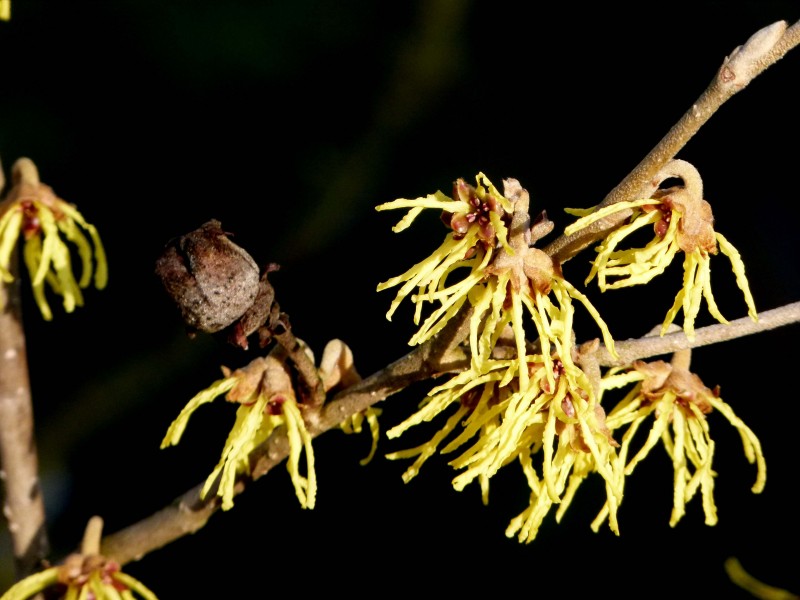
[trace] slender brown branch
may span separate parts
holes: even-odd
[[[310,397],[308,403],[310,407],[320,407],[325,401],[325,392],[319,374],[312,360],[308,355],[304,347],[294,335],[288,321],[288,317],[282,314],[282,321],[272,334],[272,336],[286,352],[308,390]]]
[[[205,501],[199,497],[204,484],[200,483],[174,500],[171,504],[129,527],[102,539],[100,554],[123,565],[129,562],[140,559],[145,555],[203,527],[211,516],[219,507],[221,502],[217,496],[209,496]]]
[[[795,302],[784,306],[759,313],[758,322],[754,322],[749,316],[738,319],[726,324],[715,324],[695,330],[695,341],[690,341],[682,330],[661,337],[656,334],[637,339],[615,342],[615,348],[620,358],[614,359],[605,346],[601,346],[596,353],[596,360],[604,367],[628,365],[635,360],[673,353],[682,350],[700,347],[730,340],[800,322],[800,302]]]
[[[743,89],[755,78],[800,43],[800,21],[787,29],[785,21],[779,21],[756,32],[744,45],[737,48],[727,57],[707,88],[681,118],[644,158],[599,204],[598,208],[623,201],[631,201],[641,197],[653,178],[688,142],[719,108],[732,96]],[[568,236],[561,236],[545,247],[545,252],[562,263],[568,260],[624,223],[631,211],[621,211],[593,223],[589,226]]]
[[[25,341],[20,302],[20,280],[18,276],[16,251],[10,262],[11,275],[15,278],[9,283],[0,283],[0,395],[0,462],[4,491],[4,501],[3,510],[12,540],[16,577],[20,579],[37,571],[49,551],[49,546],[46,531],[44,505],[38,472],[38,460],[34,432],[33,413]]]
[[[438,335],[388,366],[340,393],[323,407],[319,418],[309,425],[309,433],[314,437],[337,427],[347,418],[359,412],[416,382],[427,379],[434,375],[464,368],[467,359],[457,346],[466,338],[471,310],[467,309],[452,319]],[[204,499],[199,496],[204,484],[201,483],[184,493],[169,505],[144,519],[104,538],[101,545],[101,554],[124,565],[203,527],[211,516],[221,506],[217,496],[208,496]],[[281,428],[266,442],[251,454],[251,475],[249,480],[239,480],[235,493],[240,494],[248,483],[263,476],[288,456],[289,446],[285,431]]]

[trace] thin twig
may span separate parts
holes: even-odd
[[[743,45],[733,51],[726,59],[707,88],[681,118],[644,158],[604,199],[596,208],[601,208],[615,203],[638,199],[659,171],[676,155],[719,108],[732,96],[743,89],[755,78],[800,43],[800,21],[787,29],[785,21],[779,21],[758,31]],[[628,209],[610,215],[569,236],[561,236],[549,244],[544,251],[563,264],[587,247],[605,237],[612,231],[622,225],[631,213]]]
[[[695,341],[690,341],[682,330],[667,334],[661,337],[656,334],[615,343],[615,348],[620,358],[615,359],[604,345],[599,348],[595,356],[600,365],[606,367],[627,365],[637,360],[673,353],[682,350],[700,347],[730,340],[800,322],[800,302],[795,302],[784,306],[759,313],[757,323],[748,316],[738,319],[726,324],[715,324],[695,330]]]
[[[12,540],[16,577],[20,579],[37,571],[49,551],[45,522],[44,504],[39,481],[37,449],[35,441],[32,403],[25,341],[20,302],[20,279],[18,275],[18,257],[15,251],[9,266],[14,279],[9,283],[0,283],[0,392],[0,464],[5,493],[3,510]]]

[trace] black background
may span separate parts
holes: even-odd
[[[375,293],[375,286],[427,255],[445,234],[433,214],[398,236],[390,229],[403,213],[375,213],[373,206],[395,198],[422,196],[483,170],[496,183],[515,176],[531,193],[534,210],[546,209],[558,228],[570,223],[562,208],[593,206],[632,169],[701,93],[727,54],[765,24],[800,18],[796,1],[666,3],[644,10],[616,4],[453,2],[123,0],[74,3],[14,0],[12,21],[0,24],[3,82],[0,97],[0,155],[7,170],[20,155],[34,158],[43,180],[80,209],[102,234],[111,266],[108,289],[86,292],[86,306],[66,316],[54,300],[55,321],[42,323],[25,287],[29,361],[51,537],[56,560],[77,545],[87,518],[99,513],[111,533],[153,512],[204,479],[216,461],[234,414],[222,401],[198,411],[178,448],[158,450],[164,431],[188,399],[219,376],[219,365],[240,366],[250,359],[205,338],[189,340],[152,270],[165,241],[216,217],[259,262],[277,261],[282,267],[271,279],[297,333],[320,354],[327,340],[338,336],[352,347],[360,373],[368,375],[405,353],[413,330],[410,307],[403,305],[390,324],[384,316],[395,292]],[[699,497],[692,501],[682,522],[670,529],[672,470],[665,452],[656,450],[630,479],[619,517],[622,536],[588,528],[604,498],[600,485],[586,484],[560,525],[550,515],[530,546],[504,537],[506,523],[527,506],[527,487],[516,466],[493,479],[490,505],[482,507],[477,487],[457,493],[448,484],[455,472],[436,456],[408,486],[400,479],[406,463],[385,461],[382,454],[410,446],[417,438],[381,443],[377,459],[364,468],[357,463],[369,450],[369,437],[328,433],[314,441],[319,481],[317,509],[303,512],[281,467],[237,497],[235,510],[215,515],[204,529],[125,567],[165,600],[203,595],[268,597],[282,590],[314,594],[344,592],[359,597],[393,592],[562,594],[637,598],[655,591],[663,595],[749,597],[727,581],[721,563],[734,554],[755,576],[798,591],[794,541],[800,533],[793,491],[796,471],[796,324],[776,331],[694,351],[693,368],[761,438],[768,465],[767,489],[759,496],[750,493],[756,469],[745,461],[737,432],[718,414],[710,418],[716,453],[718,526],[705,527]],[[760,311],[800,299],[796,244],[800,53],[797,49],[729,101],[679,155],[700,169],[718,228],[741,252]],[[645,289],[590,295],[618,339],[639,336],[661,321],[681,282],[677,266]],[[734,319],[747,313],[725,258],[712,260],[715,295],[723,313]],[[409,415],[428,388],[420,385],[384,403],[383,430]],[[0,590],[10,583],[7,532],[0,535]],[[578,284],[586,276],[587,257],[566,264],[564,274]],[[594,337],[598,330],[579,318],[579,336]],[[698,326],[712,322],[703,310]]]

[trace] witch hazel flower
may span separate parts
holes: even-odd
[[[552,361],[556,373],[550,374],[541,356],[525,357],[530,371],[526,387],[521,387],[521,378],[508,378],[507,373],[517,365],[516,361],[492,360],[482,374],[470,369],[454,376],[447,382],[431,390],[416,413],[387,432],[389,439],[397,438],[410,428],[449,412],[446,422],[429,441],[418,446],[388,454],[389,459],[417,459],[402,475],[406,483],[418,474],[423,464],[437,452],[443,455],[461,451],[448,465],[462,472],[451,481],[455,490],[461,491],[474,481],[479,484],[484,504],[488,503],[490,480],[501,468],[519,461],[531,489],[530,507],[510,523],[506,533],[526,543],[533,540],[543,519],[553,505],[560,505],[557,518],[564,514],[580,482],[596,472],[606,481],[607,502],[612,508],[611,528],[617,532],[616,508],[621,500],[621,476],[615,470],[618,464],[615,453],[616,444],[605,424],[605,413],[594,400],[589,379],[579,368],[566,365],[556,357]]]
[[[505,179],[503,196],[482,173],[477,176],[479,188],[464,187],[463,180],[456,181],[454,194],[459,200],[447,200],[441,193],[416,200],[399,200],[378,206],[378,210],[413,207],[394,231],[405,229],[424,208],[439,208],[447,213],[445,220],[454,230],[433,254],[401,275],[378,285],[378,292],[403,283],[386,316],[390,319],[399,304],[418,285],[419,291],[411,300],[416,304],[415,323],[419,323],[422,303],[429,302],[439,305],[410,340],[411,345],[421,343],[442,329],[468,299],[474,310],[470,322],[470,347],[472,359],[478,372],[507,326],[511,326],[516,345],[517,367],[522,387],[526,387],[527,370],[521,367],[527,352],[524,332],[525,310],[536,327],[541,353],[549,364],[551,352],[555,352],[569,362],[573,345],[572,326],[574,315],[573,299],[581,302],[599,326],[605,343],[614,354],[614,342],[606,324],[586,297],[564,278],[559,265],[543,251],[532,245],[552,230],[553,224],[544,213],[532,224],[529,214],[529,193],[514,179]],[[447,277],[458,268],[466,268],[469,272],[456,283],[448,284]]]
[[[718,522],[717,509],[713,495],[716,474],[712,465],[716,444],[711,437],[708,415],[715,411],[724,416],[740,435],[747,460],[757,466],[756,480],[751,489],[753,493],[761,493],[766,481],[766,466],[760,442],[752,431],[719,396],[719,390],[708,389],[698,376],[688,371],[688,350],[677,353],[672,363],[661,361],[646,362],[636,361],[628,368],[611,370],[603,379],[602,385],[605,390],[635,383],[634,387],[607,416],[606,424],[612,431],[625,430],[620,442],[619,459],[624,465],[624,475],[631,475],[636,466],[645,459],[660,441],[673,462],[674,480],[673,509],[669,525],[675,526],[684,515],[686,505],[699,492],[701,496],[706,525],[714,525]],[[637,431],[648,421],[652,421],[647,438],[638,450],[633,447]],[[609,512],[606,506],[592,525],[597,528]]]
[[[54,293],[62,297],[64,310],[69,313],[83,304],[82,290],[92,283],[99,290],[106,286],[108,277],[106,255],[96,228],[85,220],[82,214],[71,204],[56,196],[51,187],[40,182],[37,168],[29,158],[19,158],[12,167],[12,187],[0,204],[0,279],[7,283],[13,282],[12,256],[21,235],[23,242],[23,259],[29,272],[35,301],[44,319],[48,321],[53,317],[45,292],[46,286]],[[76,278],[73,266],[73,251],[81,263],[80,277]]]
[[[712,316],[721,323],[728,322],[719,309],[712,293],[710,279],[710,256],[721,252],[729,258],[738,286],[742,291],[749,316],[756,322],[758,318],[754,302],[745,273],[745,266],[738,251],[724,236],[714,230],[714,220],[710,205],[702,196],[703,190],[701,178],[693,165],[681,160],[672,160],[659,174],[651,186],[651,197],[628,202],[621,202],[596,210],[567,209],[568,213],[582,217],[564,230],[569,235],[621,210],[631,210],[632,214],[625,224],[608,235],[597,247],[597,254],[586,283],[597,277],[601,291],[647,283],[665,270],[679,252],[684,252],[683,284],[662,324],[661,335],[665,334],[680,310],[684,315],[683,329],[689,339],[694,339],[694,325],[703,298]],[[651,225],[656,236],[642,248],[618,249],[622,241],[638,230]],[[683,179],[683,185],[664,189],[657,187],[670,177]]]
[[[528,192],[514,179],[506,179],[504,183],[504,191],[514,202],[514,214],[510,229],[508,247],[502,247],[486,271],[489,276],[485,285],[475,289],[472,296],[473,312],[470,325],[470,344],[473,360],[479,362],[488,356],[487,349],[492,347],[506,324],[511,324],[518,357],[525,357],[527,352],[524,324],[525,308],[537,331],[539,348],[545,363],[549,384],[553,385],[551,354],[556,353],[564,363],[572,367],[574,300],[579,301],[590,314],[600,329],[605,344],[612,355],[616,356],[614,341],[605,322],[586,296],[565,279],[559,264],[543,251],[532,245],[553,229],[553,223],[543,214],[532,224],[528,213],[530,200]],[[527,387],[527,371],[519,358],[520,387]]]
[[[311,438],[304,420],[302,406],[296,395],[284,352],[277,346],[266,357],[258,357],[245,366],[234,371],[223,367],[223,377],[193,397],[170,426],[161,443],[162,449],[179,443],[191,416],[198,408],[224,394],[226,400],[238,406],[234,423],[228,436],[218,463],[206,480],[201,492],[203,498],[214,489],[216,495],[220,497],[223,511],[232,508],[237,478],[250,473],[249,455],[257,446],[266,441],[276,428],[285,426],[290,449],[287,466],[298,500],[303,508],[314,509],[317,487]],[[306,456],[305,475],[301,474],[300,459],[304,451]]]
[[[501,194],[484,174],[478,173],[475,187],[460,179],[454,183],[452,198],[440,192],[414,199],[400,199],[377,206],[378,211],[402,208],[411,208],[405,216],[392,230],[399,233],[409,227],[419,214],[426,208],[441,210],[442,219],[451,230],[437,250],[402,274],[379,284],[376,290],[380,291],[401,285],[386,316],[390,320],[400,303],[416,289],[417,293],[410,298],[415,305],[414,323],[419,324],[425,303],[439,304],[408,343],[415,345],[423,342],[442,329],[448,320],[455,315],[467,299],[470,290],[484,278],[486,268],[499,246],[507,245],[507,225],[513,208],[512,203]],[[456,275],[461,276],[455,283],[449,283]]]
[[[468,301],[472,311],[469,323],[470,364],[467,369],[431,391],[418,412],[386,434],[393,439],[408,429],[456,407],[445,424],[428,443],[388,455],[391,459],[416,458],[403,475],[405,482],[416,476],[422,464],[436,452],[447,454],[463,447],[467,448],[449,464],[463,471],[452,482],[457,491],[477,480],[485,503],[488,499],[489,480],[504,466],[519,459],[532,486],[536,515],[545,516],[542,507],[560,503],[569,479],[568,494],[573,494],[579,480],[596,471],[606,482],[610,505],[615,506],[621,501],[621,480],[615,469],[614,442],[603,425],[604,414],[594,398],[591,385],[574,360],[574,300],[581,302],[598,324],[609,351],[615,356],[614,342],[604,321],[585,296],[565,279],[557,262],[533,245],[554,227],[544,213],[531,223],[528,192],[514,179],[505,179],[502,198],[503,216],[498,225],[488,217],[467,213],[468,201],[459,206],[446,221],[455,231],[433,255],[404,274],[378,286],[379,290],[405,282],[386,316],[390,317],[399,302],[418,284],[421,291],[412,298],[418,309],[425,300],[439,305],[411,341],[418,344],[437,332]],[[531,511],[509,530],[525,542],[535,537],[540,521]],[[593,459],[581,463],[582,475],[570,478],[577,451],[590,454]],[[470,271],[456,283],[447,283],[446,276],[460,266]],[[457,237],[473,235],[455,254],[449,252]],[[541,453],[543,465],[540,476],[533,470],[531,456]],[[423,202],[419,198],[402,225],[421,211]],[[481,173],[479,177],[495,201],[498,193]],[[530,343],[525,337],[531,321],[538,337]],[[407,201],[378,208],[408,206]],[[493,215],[497,202],[488,206],[488,213]],[[493,242],[490,234],[502,231]]]
[[[314,509],[317,485],[311,427],[317,422],[321,405],[299,392],[295,382],[296,375],[290,367],[288,353],[278,344],[266,356],[256,358],[244,367],[234,370],[223,367],[223,377],[193,397],[169,427],[161,443],[162,449],[179,443],[193,413],[200,407],[223,395],[227,401],[238,405],[234,423],[226,440],[219,462],[206,480],[201,492],[202,499],[213,491],[220,498],[223,511],[232,508],[239,478],[249,476],[251,471],[250,454],[280,427],[285,428],[289,450],[287,468],[298,500],[303,508]],[[342,340],[334,339],[326,345],[317,371],[321,388],[325,394],[357,383],[361,379],[355,368],[351,350]],[[372,449],[364,464],[375,454],[379,430],[377,420],[379,409],[368,409],[339,425],[348,433],[361,431],[363,421],[367,421],[372,437]],[[299,337],[296,342],[314,366],[314,354]],[[305,468],[301,470],[301,458],[305,454]]]
[[[25,600],[43,597],[70,600],[157,600],[156,595],[140,581],[123,572],[117,562],[100,554],[100,540],[103,524],[102,518],[94,516],[87,525],[80,551],[67,556],[62,564],[51,567],[22,579],[0,596],[0,600]]]

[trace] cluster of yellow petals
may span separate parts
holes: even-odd
[[[417,287],[415,323],[419,324],[423,303],[432,303],[435,309],[411,340],[412,345],[430,339],[467,301],[472,310],[469,323],[470,367],[431,390],[413,415],[386,433],[396,439],[409,429],[447,414],[446,421],[428,442],[387,455],[391,459],[414,459],[402,476],[408,483],[433,454],[460,453],[448,463],[459,472],[451,482],[457,491],[476,481],[487,503],[490,479],[504,466],[519,462],[530,489],[529,506],[510,522],[505,534],[530,543],[553,505],[557,505],[556,519],[560,521],[582,481],[597,472],[605,483],[606,502],[591,527],[596,530],[605,520],[618,535],[617,512],[623,497],[624,480],[660,440],[675,465],[672,526],[683,516],[686,504],[700,491],[708,525],[716,522],[711,464],[715,450],[705,415],[715,408],[740,431],[747,458],[759,466],[754,492],[761,492],[766,477],[759,440],[722,400],[687,370],[662,363],[637,363],[626,369],[612,369],[596,394],[590,380],[577,363],[573,331],[574,299],[586,308],[600,328],[606,348],[615,356],[614,342],[604,321],[584,295],[563,278],[559,265],[533,244],[553,227],[548,222],[531,225],[528,214],[529,196],[516,180],[507,179],[504,186],[499,222],[485,229],[454,216],[449,221],[454,230],[436,252],[400,276],[379,284],[378,291],[402,284],[386,318],[390,318],[401,301]],[[618,210],[631,210],[634,217],[603,240],[587,282],[597,275],[603,290],[644,283],[661,273],[680,250],[686,254],[684,285],[664,323],[665,331],[682,307],[684,311],[684,330],[691,337],[701,297],[705,297],[713,315],[722,321],[709,285],[708,255],[720,250],[730,258],[753,319],[757,318],[740,257],[724,237],[713,231],[710,205],[695,194],[673,189],[654,193],[653,198],[616,205],[587,214],[566,231],[567,235]],[[469,209],[455,192],[452,200],[438,192],[433,196],[384,204],[377,209],[412,208],[395,230],[404,229],[426,207],[462,214]],[[643,249],[619,251],[616,246],[628,235],[647,224],[654,227],[657,237]],[[637,384],[608,416],[600,404],[604,390]],[[636,432],[649,417],[654,418],[645,443],[630,459]],[[499,194],[482,173],[477,179],[485,194]],[[467,274],[451,284],[448,276],[460,267]],[[536,345],[528,343],[525,330],[536,333]],[[484,231],[499,232],[492,244]],[[619,444],[612,435],[624,431]]]
[[[90,570],[78,578],[65,578],[65,567],[52,567],[21,580],[0,596],[0,600],[25,600],[37,598],[45,591],[59,585],[64,591],[60,597],[71,600],[82,600],[90,598],[97,600],[135,600],[139,597],[143,600],[157,600],[157,596],[139,581],[121,571],[112,562],[105,562],[101,564],[89,565]]]
[[[96,228],[85,220],[75,207],[56,196],[50,187],[39,182],[37,169],[29,159],[19,159],[12,170],[13,186],[0,204],[0,278],[7,283],[13,280],[11,261],[18,239],[22,236],[24,240],[23,259],[29,272],[35,300],[44,319],[51,320],[53,316],[45,294],[45,285],[62,298],[64,310],[69,313],[83,304],[82,291],[93,281],[97,290],[106,287],[108,277],[106,255]],[[73,245],[81,264],[81,277],[77,280],[73,271],[71,250],[68,242]]]
[[[720,251],[729,258],[738,286],[743,293],[749,316],[757,322],[757,312],[745,273],[745,266],[736,248],[721,234],[714,230],[714,221],[710,205],[702,197],[702,183],[694,167],[684,161],[674,160],[664,170],[660,178],[682,177],[685,185],[662,190],[653,190],[653,197],[627,202],[620,202],[594,210],[567,209],[568,213],[582,217],[565,229],[565,234],[570,235],[599,220],[621,211],[633,211],[630,218],[598,244],[596,257],[586,283],[597,277],[601,291],[646,283],[664,272],[679,251],[685,254],[683,284],[662,324],[661,334],[665,334],[681,309],[684,315],[683,329],[689,339],[694,339],[694,324],[700,309],[701,301],[705,299],[711,315],[722,324],[728,322],[719,309],[712,293],[710,279],[710,256]],[[656,235],[642,248],[618,249],[622,241],[638,230],[651,225]]]
[[[619,460],[624,467],[624,476],[631,475],[634,469],[660,441],[672,460],[674,473],[673,509],[669,525],[675,526],[685,513],[685,505],[700,491],[706,524],[713,525],[718,521],[713,494],[715,473],[712,466],[716,443],[711,438],[707,415],[714,410],[723,415],[739,432],[747,460],[757,465],[757,478],[751,489],[753,493],[761,493],[766,481],[766,466],[760,442],[752,431],[716,393],[705,386],[697,376],[681,366],[659,361],[649,362],[635,361],[629,369],[612,369],[603,380],[602,387],[608,389],[635,383],[630,391],[607,416],[606,423],[611,431],[626,429],[620,441]],[[653,419],[646,439],[637,451],[633,451],[633,441],[639,428],[649,419]],[[592,526],[596,529],[607,514],[607,506]]]
[[[427,318],[409,343],[413,345],[424,342],[442,329],[449,319],[455,315],[467,299],[470,291],[484,279],[487,267],[496,252],[495,245],[481,243],[481,228],[476,221],[463,232],[454,231],[448,234],[437,250],[402,274],[379,284],[378,291],[401,285],[386,315],[389,321],[403,299],[417,289],[411,300],[415,305],[414,323],[419,324],[423,307],[427,303],[435,303],[439,305]],[[392,229],[397,233],[408,228],[420,213],[427,208],[437,209],[451,215],[469,215],[475,208],[468,200],[451,198],[438,191],[434,194],[414,199],[400,199],[377,206],[378,211],[402,208],[410,209],[403,219]],[[473,199],[478,202],[492,201],[495,210],[486,211],[499,245],[507,245],[507,227],[503,219],[503,214],[509,214],[514,209],[510,203],[481,172],[476,178],[477,187],[469,186]],[[454,283],[449,283],[448,278],[455,273],[464,276]]]
[[[223,369],[224,377],[193,397],[170,426],[161,443],[162,449],[179,443],[191,415],[201,406],[224,394],[228,401],[239,404],[234,424],[225,443],[220,460],[205,482],[201,495],[205,497],[213,488],[219,477],[216,495],[220,497],[222,510],[232,508],[237,476],[250,474],[249,454],[258,446],[268,439],[275,429],[281,426],[286,428],[289,445],[287,466],[298,500],[303,508],[314,508],[317,488],[311,437],[306,427],[301,407],[296,398],[291,379],[284,359],[274,350],[265,357],[258,357],[246,366],[234,371]],[[300,461],[303,451],[306,457],[305,475],[301,474]]]
[[[439,303],[410,342],[419,343],[433,336],[468,301],[472,309],[469,338],[471,367],[430,392],[417,413],[387,432],[394,439],[410,428],[456,408],[439,431],[426,444],[387,455],[392,459],[416,459],[403,475],[405,482],[413,479],[425,461],[438,451],[444,454],[463,449],[450,464],[462,472],[452,480],[457,491],[477,480],[486,503],[490,479],[503,467],[518,460],[532,489],[531,508],[510,524],[507,534],[531,542],[548,508],[573,495],[578,483],[592,472],[599,472],[606,482],[610,505],[616,506],[621,499],[618,475],[613,472],[613,439],[605,433],[604,416],[593,396],[587,376],[573,363],[573,299],[582,303],[598,324],[608,348],[614,352],[614,343],[607,326],[587,298],[564,279],[555,263],[532,243],[553,227],[548,221],[531,227],[528,215],[529,195],[515,179],[505,180],[502,197],[483,174],[477,175],[479,195],[491,195],[500,218],[491,220],[491,231],[497,234],[492,244],[477,221],[469,225],[454,218],[449,220],[454,230],[432,255],[401,275],[378,285],[378,291],[403,283],[386,317],[391,317],[400,302],[416,287],[420,288],[412,300],[416,305],[415,323],[419,324],[422,303]],[[471,209],[456,192],[451,200],[439,192],[433,196],[384,204],[377,209],[413,208],[395,230],[404,228],[425,208],[436,208],[459,215]],[[529,351],[525,329],[532,323],[540,343],[536,354]],[[446,279],[456,268],[467,268],[466,275],[451,285]],[[532,456],[540,452],[543,460],[539,475],[533,465]]]
[[[416,459],[402,477],[407,482],[415,477],[426,460],[438,452],[445,454],[462,451],[448,463],[460,472],[452,481],[454,488],[459,491],[476,480],[481,487],[484,504],[488,502],[489,480],[504,466],[517,462],[521,465],[531,491],[530,506],[509,525],[507,534],[527,543],[533,540],[543,519],[553,504],[560,504],[558,519],[567,508],[580,482],[593,473],[599,473],[605,479],[608,504],[615,508],[622,499],[621,479],[615,471],[614,442],[605,425],[605,415],[593,396],[588,378],[579,368],[554,360],[554,368],[547,367],[541,355],[526,356],[525,370],[530,372],[524,388],[517,372],[517,360],[491,360],[481,374],[471,369],[454,376],[447,382],[431,390],[416,413],[387,432],[388,438],[397,438],[410,428],[450,411],[446,424],[425,444],[386,455],[391,459]],[[535,455],[540,455],[539,470],[534,465]],[[616,521],[612,519],[611,528],[617,532]]]
[[[156,595],[141,582],[122,571],[118,562],[107,558],[99,553],[103,522],[102,517],[94,516],[88,521],[80,551],[68,555],[60,565],[51,567],[20,580],[0,596],[0,600],[22,600],[46,598],[61,598],[68,600],[157,600]]]

